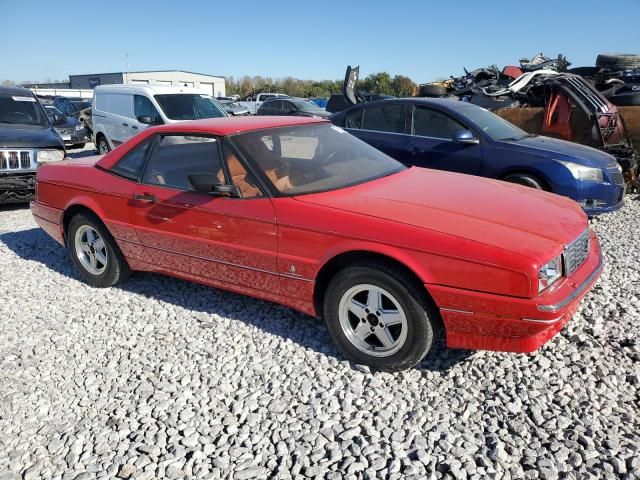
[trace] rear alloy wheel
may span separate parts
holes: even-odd
[[[72,260],[83,279],[88,283],[97,287],[106,287],[111,286],[127,278],[131,272],[127,263],[114,240],[101,222],[93,215],[89,213],[82,213],[76,215],[71,219],[67,233],[67,244]]]
[[[334,341],[346,356],[354,362],[382,370],[395,371],[409,368],[419,363],[431,348],[435,332],[435,324],[432,320],[437,314],[426,298],[426,293],[422,291],[413,278],[402,270],[383,262],[372,262],[371,266],[352,265],[337,273],[329,285],[324,300],[324,313],[328,328]]]
[[[541,181],[534,177],[526,174],[514,174],[503,177],[503,181],[514,183],[528,187],[540,190],[545,190]]]
[[[101,135],[98,139],[97,142],[97,149],[99,154],[106,154],[110,152],[110,147],[105,137]]]

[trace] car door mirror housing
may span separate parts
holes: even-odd
[[[477,139],[470,130],[460,129],[455,131],[453,138],[453,142],[461,144],[480,144],[478,137]]]
[[[205,193],[220,196],[228,196],[234,198],[238,198],[241,196],[238,187],[234,185],[230,185],[222,184],[218,178],[217,175],[209,173],[197,173],[188,175],[188,181],[194,191],[201,193]]]
[[[137,117],[137,119],[140,123],[150,125],[152,124],[152,120],[150,116],[145,115],[141,115]]]
[[[64,115],[58,114],[54,114],[53,117],[53,125],[58,126],[63,124],[66,122],[66,118]]]

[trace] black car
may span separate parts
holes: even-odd
[[[257,115],[284,115],[293,116],[316,117],[328,118],[331,114],[322,109],[308,99],[292,97],[275,97],[264,101],[258,108]]]
[[[29,89],[18,87],[0,87],[0,203],[16,203],[27,202],[33,198],[35,187],[35,176],[38,164],[42,163],[62,160],[66,154],[63,141],[55,129],[41,104]],[[53,123],[60,125],[66,120],[57,114],[53,118]]]
[[[65,118],[65,122],[60,124],[55,124],[54,128],[62,138],[65,144],[73,148],[83,148],[87,142],[91,141],[89,132],[85,126],[80,121],[73,117],[64,115],[62,112],[52,105],[44,105],[45,110],[51,121],[54,122],[54,116],[59,115]]]

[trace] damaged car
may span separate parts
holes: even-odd
[[[80,121],[73,117],[64,115],[62,112],[52,105],[44,105],[45,110],[51,121],[53,124],[57,115],[65,118],[63,123],[56,122],[54,127],[65,143],[65,145],[74,148],[84,148],[86,143],[92,141],[88,130]]]
[[[563,55],[554,60],[539,54],[530,60],[522,59],[519,66],[506,66],[501,70],[496,66],[468,71],[462,77],[453,77],[437,91],[432,87],[427,89],[430,97],[453,98],[474,104],[491,110],[530,133],[541,134],[593,147],[613,155],[621,166],[626,184],[632,190],[640,188],[639,171],[639,161],[623,117],[615,105],[589,81],[577,74],[585,69],[573,69],[575,73],[568,72],[569,63]]]
[[[64,116],[54,114],[51,121],[42,106],[30,90],[20,87],[0,87],[0,204],[27,202],[33,198],[35,189],[35,177],[38,164],[63,160],[66,152],[63,141],[55,130],[53,125],[61,125],[65,120]]]

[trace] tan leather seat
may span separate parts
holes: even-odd
[[[246,178],[248,173],[235,155],[232,154],[227,157],[227,163],[233,184],[239,187],[243,198],[252,198],[260,196],[260,190],[246,181]]]

